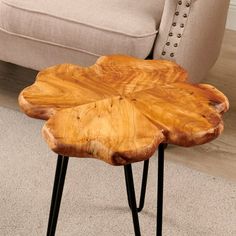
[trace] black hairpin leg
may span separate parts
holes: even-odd
[[[139,236],[141,235],[140,230],[138,213],[142,210],[144,204],[146,188],[147,179],[148,171],[148,164],[149,164],[148,160],[144,162],[144,166],[142,184],[140,199],[140,204],[138,208],[137,209],[136,201],[134,185],[133,179],[132,168],[131,164],[124,166],[125,174],[126,185],[129,205],[132,212],[133,222],[135,234],[135,236]],[[162,236],[162,225],[163,205],[163,200],[164,166],[164,151],[166,147],[166,145],[164,144],[160,144],[158,148],[158,177],[157,210],[156,236]]]
[[[67,168],[69,157],[65,156],[58,155],[56,171],[54,180],[54,184],[51,202],[50,212],[49,217],[47,233],[47,236],[54,236],[55,234],[58,216],[60,207],[61,199],[63,191],[64,184]]]
[[[164,178],[164,155],[165,145],[161,144],[158,149],[158,173],[157,196],[157,214],[156,231],[156,235],[158,236],[162,236],[162,228],[163,210],[163,196]]]
[[[134,185],[132,170],[131,164],[127,164],[129,165],[124,166],[125,175],[127,187],[128,201],[132,212],[133,222],[135,234],[135,236],[141,236],[139,223],[138,212],[136,202],[135,192]]]
[[[144,161],[143,172],[142,181],[140,197],[139,206],[137,209],[138,212],[141,212],[144,206],[146,191],[147,181],[149,165],[149,159]],[[129,197],[128,190],[127,177],[125,178],[126,182],[126,187],[127,191],[128,203],[131,210],[131,203]],[[132,165],[131,167],[130,166],[132,172]],[[126,176],[126,171],[125,174]]]

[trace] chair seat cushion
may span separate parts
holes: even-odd
[[[153,46],[160,22],[164,4],[164,0],[141,0],[137,1],[133,0],[70,0],[42,0],[0,0],[0,29],[8,33],[49,44],[51,44],[72,49],[80,50],[97,56],[106,54],[123,53],[143,58],[147,56]]]

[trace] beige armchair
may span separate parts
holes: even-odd
[[[202,80],[217,58],[223,36],[229,0],[122,0],[76,0],[72,1],[66,0],[46,0],[42,1],[34,0],[0,0],[0,60],[9,62],[37,70],[59,63],[74,63],[86,66],[93,64],[99,56],[110,54],[126,54],[142,58],[160,58],[174,60],[188,70],[191,81],[196,82]]]

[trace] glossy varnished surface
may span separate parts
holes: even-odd
[[[27,115],[36,118],[48,120],[43,129],[44,136],[51,149],[60,154],[78,157],[94,157],[115,165],[122,165],[147,159],[152,156],[158,145],[163,142],[185,146],[191,146],[208,142],[217,137],[223,130],[222,114],[228,109],[228,100],[222,93],[212,86],[204,84],[194,85],[187,83],[187,74],[183,69],[173,62],[158,60],[147,61],[125,56],[109,56],[99,58],[96,64],[88,68],[67,64],[51,67],[39,73],[34,84],[22,91],[19,97],[19,102],[22,109]]]

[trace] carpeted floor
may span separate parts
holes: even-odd
[[[0,107],[0,222],[0,236],[40,236],[46,234],[47,221],[56,161],[56,154],[52,153],[41,138],[41,129],[43,122],[29,118],[18,112]],[[127,201],[125,189],[123,168],[110,166],[98,160],[70,158],[57,230],[57,236],[111,236],[134,235],[133,230],[131,214],[127,206]],[[168,161],[166,161],[165,172],[164,218],[163,236],[236,236],[236,183],[230,182],[220,178],[210,176]],[[145,208],[141,214],[140,219],[143,234],[148,236],[155,235],[156,189],[156,159],[154,156],[150,162],[150,170]],[[142,166],[140,163],[134,165],[136,185],[140,184]],[[166,155],[173,155],[167,150]]]

